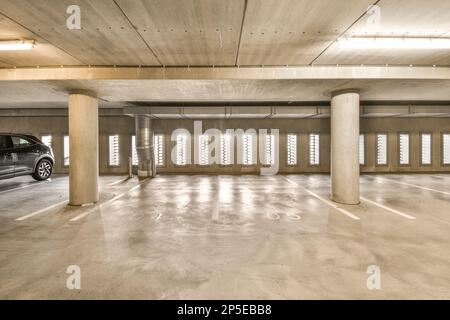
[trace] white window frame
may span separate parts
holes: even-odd
[[[446,166],[450,165],[450,133],[443,133],[442,136],[442,165]]]
[[[66,167],[70,165],[70,139],[69,135],[65,134],[67,135],[63,135],[63,166],[67,166]]]
[[[209,160],[209,148],[210,136],[205,134],[203,134],[198,136],[198,164],[202,166],[206,166],[210,165]]]
[[[233,153],[231,148],[233,147],[232,138],[233,140],[234,136],[230,134],[226,133],[220,135],[220,165],[227,166],[232,165],[232,161],[233,162],[231,158]]]
[[[400,167],[401,166],[409,166],[410,164],[410,153],[411,137],[409,133],[407,132],[400,132],[398,138],[398,153],[399,159],[398,159]]]
[[[47,146],[52,149],[53,149],[53,135],[51,134],[42,134],[41,137],[41,141]]]
[[[264,161],[263,165],[267,165],[267,166],[276,164],[275,163],[275,135],[271,133],[267,133],[265,137],[265,146]]]
[[[366,138],[365,134],[360,134],[359,137],[359,146],[358,144],[359,150],[359,165],[364,166],[362,165],[366,165]]]
[[[309,159],[308,160],[309,166],[320,166],[321,162],[320,145],[320,134],[318,133],[310,133],[308,137],[308,155]]]
[[[253,150],[254,150],[254,144],[253,146],[254,140],[254,136],[251,134],[243,134],[242,137],[242,164],[248,166],[255,165],[256,163]]]
[[[376,139],[375,143],[376,151],[375,155],[376,157],[376,165],[379,166],[387,166],[389,162],[388,145],[388,134],[386,133],[376,133]],[[379,142],[381,137],[385,137],[384,154],[384,161],[380,161],[380,146]]]
[[[132,166],[138,166],[139,164],[139,160],[137,152],[136,143],[136,137],[137,136],[133,135],[131,137],[131,156]]]
[[[176,136],[176,161],[175,165],[179,167],[186,166],[187,164],[187,140],[188,138],[186,134],[180,134]]]
[[[163,134],[155,134],[153,139],[154,139],[153,143],[154,151],[154,155],[155,165],[159,167],[163,167],[165,164],[165,138]]]
[[[120,166],[120,136],[117,134],[110,134],[112,135],[108,135],[108,166],[111,167],[116,167]]]
[[[433,147],[432,146],[433,141],[432,137],[432,133],[428,132],[421,132],[419,138],[420,136],[420,165],[423,166],[431,166],[433,161],[432,160]],[[424,138],[426,137],[429,136],[429,148],[427,157],[429,161],[423,161],[424,159],[424,149]]]
[[[297,151],[298,145],[298,135],[296,134],[291,133],[286,135],[286,162],[288,166],[296,166],[298,163],[298,149]]]

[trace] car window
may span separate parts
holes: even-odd
[[[25,138],[16,136],[12,136],[12,138],[13,144],[15,148],[22,147],[24,147],[29,146],[34,144],[32,141]]]
[[[10,144],[9,137],[4,135],[0,135],[0,149],[6,149],[10,148]]]

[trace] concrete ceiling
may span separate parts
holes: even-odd
[[[0,108],[66,108],[68,93],[73,90],[85,89],[97,92],[102,107],[114,108],[144,103],[171,101],[200,103],[209,101],[242,102],[255,101],[328,103],[332,91],[344,89],[359,89],[362,101],[431,101],[450,101],[450,50],[340,50],[334,43],[337,38],[349,36],[389,36],[450,37],[450,0],[171,0],[0,0],[0,40],[31,39],[37,41],[34,50],[13,52],[0,51]],[[81,30],[68,30],[66,26],[67,7],[74,4],[81,7]],[[380,7],[380,25],[374,28],[366,11],[373,3]],[[291,115],[291,110],[280,109],[276,116]],[[413,64],[427,67],[398,67]],[[361,65],[382,65],[373,69]]]
[[[450,65],[450,50],[420,50],[405,52],[401,50],[356,50],[349,52],[338,49],[333,43],[338,36],[378,35],[385,36],[431,36],[450,37],[450,0],[291,0],[160,0],[13,0],[0,0],[0,40],[33,39],[37,41],[36,49],[26,52],[0,52],[0,67],[27,66],[92,65],[130,65],[165,66],[260,65],[357,64]],[[68,30],[66,26],[67,7],[73,4],[80,5],[82,30]],[[381,11],[381,25],[375,30],[368,22],[367,8],[376,2]]]
[[[378,4],[380,11],[381,22],[378,27],[368,27],[366,18],[360,19],[346,32],[345,36],[354,37],[374,36],[385,37],[445,37],[450,38],[450,1],[446,0],[381,0]],[[334,43],[316,60],[316,64],[356,64],[377,65],[382,64],[411,65],[450,65],[450,50],[366,50],[362,49],[352,50],[341,49]]]

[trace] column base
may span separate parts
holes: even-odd
[[[141,180],[146,179],[152,177],[152,175],[150,171],[144,170],[138,170],[137,175],[138,173],[138,179]]]
[[[354,200],[345,200],[332,196],[329,198],[334,202],[341,204],[350,205],[359,205],[360,203],[360,199]]]
[[[95,205],[98,201],[98,200],[94,202],[92,202],[79,204],[75,203],[74,205],[74,203],[70,203],[69,201],[68,205],[70,206],[77,207],[84,207],[91,206]]]

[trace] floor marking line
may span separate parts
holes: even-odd
[[[411,220],[417,219],[416,218],[412,216],[399,211],[392,208],[386,206],[377,202],[373,201],[361,196],[360,199],[362,199],[364,201],[372,204],[379,207],[396,214]]]
[[[162,217],[162,216],[161,212],[160,214],[159,212],[158,215],[153,219],[158,220]]]
[[[426,190],[431,191],[448,195],[450,195],[450,192],[447,192],[431,188],[421,186],[405,182],[402,182],[394,180],[387,178],[383,178],[381,179],[387,180],[391,182],[408,186],[410,186]]]
[[[219,200],[217,199],[215,199],[214,207],[212,211],[211,221],[212,219],[212,221],[216,221],[216,223],[219,219]]]
[[[83,213],[82,213],[71,219],[68,221],[74,222],[79,220],[87,216],[93,212],[104,207],[128,194],[128,193],[133,191],[140,187],[143,183],[147,181],[149,179],[145,179],[138,183],[137,185],[126,191],[95,207]]]
[[[0,194],[4,194],[5,193],[14,191],[23,189],[34,186],[50,182],[51,181],[48,180],[39,182],[32,183],[27,185],[12,189],[0,191]]]
[[[68,202],[68,200],[64,200],[64,201],[59,202],[46,208],[42,209],[39,210],[21,217],[20,217],[14,220],[18,221],[22,221],[32,217],[50,210],[62,205],[63,204],[67,204]]]
[[[324,198],[293,181],[286,177],[282,176],[282,177],[292,184],[293,184],[303,189],[309,194],[314,197],[328,205],[347,216],[355,220],[360,220],[360,218],[344,209],[341,208],[337,205],[331,201]]]
[[[220,215],[219,211],[220,203],[220,178],[218,175],[217,180],[217,188],[215,193],[214,194],[214,202],[213,204],[211,220],[214,222],[218,222],[219,220]]]
[[[108,184],[106,185],[109,186],[113,186],[122,182],[124,182],[130,179],[131,178],[127,177],[125,178],[121,178],[121,179]]]

